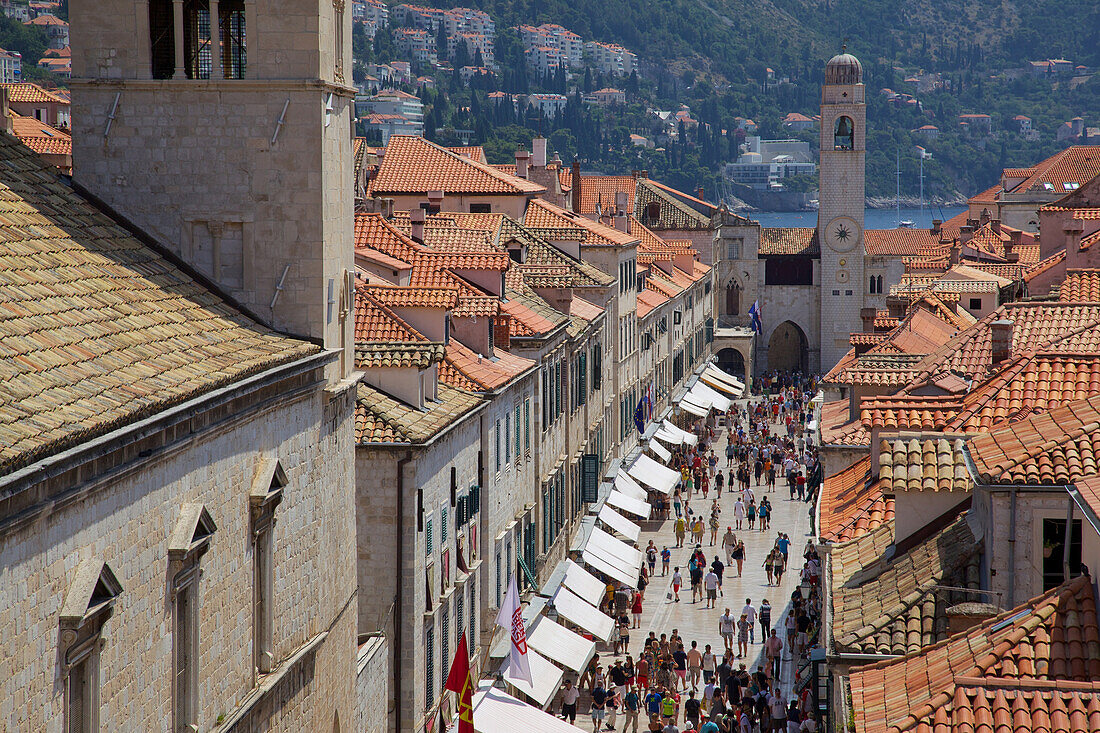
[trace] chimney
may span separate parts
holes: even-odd
[[[1077,252],[1080,248],[1080,244],[1083,234],[1083,223],[1079,220],[1070,220],[1064,224],[1063,229],[1065,233],[1065,244],[1067,252]]]
[[[553,154],[553,158],[551,162],[560,170],[562,163],[561,157],[556,150]]]
[[[616,211],[621,213],[626,212],[628,203],[628,194],[624,191],[616,191],[615,200]]]
[[[959,240],[955,240],[952,244],[949,251],[949,264],[953,266],[960,264],[961,258],[961,252],[962,246]]]
[[[415,208],[410,211],[411,234],[411,238],[418,243],[423,243],[424,239],[424,231],[426,216],[424,209],[420,208]]]
[[[572,209],[574,213],[581,213],[581,188],[582,182],[579,161],[575,158],[572,163],[571,178],[571,187]]]
[[[1001,220],[998,218],[994,218],[989,221],[992,231],[999,235],[1001,232]]]
[[[614,217],[614,228],[624,233],[629,233],[629,218],[623,210],[619,209]]]
[[[700,187],[696,192],[696,198],[700,199],[701,200],[705,200],[704,195],[704,188]]]
[[[988,209],[983,209],[979,217],[979,225],[983,225],[987,223],[991,220],[991,216]]]
[[[533,139],[532,144],[532,155],[531,166],[538,168],[545,168],[547,163],[547,142],[546,138],[540,136]]]
[[[441,190],[428,190],[426,194],[429,204],[429,211],[433,213],[438,213],[441,209],[442,204],[444,197],[444,192]]]
[[[872,307],[868,308],[862,308],[860,311],[860,317],[863,324],[863,332],[874,332],[874,322],[876,315],[876,309]]]
[[[932,220],[931,234],[936,235],[940,233],[942,226],[942,220],[937,219]]]
[[[394,199],[390,198],[376,198],[376,211],[381,214],[384,219],[388,220],[392,220],[394,211]]]
[[[992,352],[991,363],[995,366],[1007,360],[1012,353],[1013,331],[1014,323],[1010,320],[1001,319],[991,323],[991,346]]]
[[[0,90],[0,116],[2,116],[2,121],[3,129],[10,134],[14,134],[14,130],[13,119],[10,107],[10,92],[8,87],[2,87]]]
[[[515,152],[516,170],[516,175],[521,178],[526,179],[528,178],[528,166],[532,155],[526,151],[521,149]]]
[[[974,227],[970,224],[960,227],[959,244],[965,244],[971,240],[973,236]]]
[[[644,179],[648,179],[648,170],[644,169],[640,171],[640,177]]]
[[[977,625],[1002,613],[1003,609],[991,604],[971,601],[957,604],[947,608],[946,613],[948,625],[947,633],[952,636],[970,629]]]

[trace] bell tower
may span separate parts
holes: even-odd
[[[349,0],[100,0],[72,3],[74,182],[174,252],[263,322],[277,330],[316,341],[342,355],[326,372],[330,384],[353,372],[353,294],[353,133],[354,89],[351,84],[351,13]]]
[[[861,64],[853,55],[842,53],[829,60],[826,66],[821,102],[818,236],[821,247],[820,276],[820,314],[821,372],[829,371],[849,349],[849,334],[863,330],[860,314],[867,286],[864,280],[864,241],[866,106]]]

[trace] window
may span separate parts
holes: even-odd
[[[846,116],[842,116],[837,119],[834,131],[834,149],[841,150],[850,150],[854,149],[854,126],[851,118]]]
[[[81,564],[65,597],[59,618],[60,633],[59,652],[65,687],[65,707],[64,730],[68,733],[88,733],[99,729],[99,654],[102,643],[102,628],[112,614],[115,601],[122,589],[110,567],[101,561],[89,559]]]
[[[153,79],[171,79],[175,69],[175,49],[174,26],[172,0],[149,0],[149,18],[151,49],[151,74]]]
[[[502,584],[502,559],[499,547],[495,556],[495,583],[496,607],[499,607],[501,602]]]
[[[524,401],[524,448],[525,452],[529,457],[531,448],[530,443],[530,406],[531,402],[528,396]]]
[[[511,435],[512,433],[511,412],[505,414],[505,432],[504,436],[505,458],[505,464],[511,463]]]
[[[498,473],[501,468],[501,444],[502,440],[501,431],[501,423],[499,417],[495,422],[495,469]]]
[[[441,609],[440,614],[440,641],[441,653],[440,658],[441,680],[446,680],[449,669],[450,654],[449,633],[450,629],[448,608],[448,604],[444,604]]]
[[[334,77],[337,82],[344,82],[344,52],[345,0],[333,0],[334,12],[334,37],[335,41],[334,46]]]
[[[448,527],[448,506],[443,506],[440,510],[440,536],[441,550],[447,541],[449,528]]]
[[[207,551],[216,527],[204,506],[200,504],[184,504],[169,539],[168,547],[170,594],[173,610],[174,710],[174,730],[184,732],[195,730],[198,722],[197,710],[198,616],[200,571],[199,566],[201,557]]]
[[[514,449],[515,454],[518,462],[521,456],[521,406],[517,404],[514,411],[515,416]]]
[[[285,472],[276,458],[269,458],[262,463],[254,478],[249,497],[253,558],[253,663],[257,673],[269,673],[274,666],[273,629],[274,563],[273,547],[275,518],[275,509],[281,503],[283,488],[289,483]]]
[[[434,685],[434,620],[425,628],[425,673],[426,695],[426,707],[430,708],[434,703],[434,696],[435,692]]]
[[[488,203],[471,203],[469,206],[470,213],[481,214],[488,214],[492,213],[492,206]]]
[[[579,361],[578,388],[579,403],[583,406],[586,402],[587,388],[587,355],[582,351],[578,357]]]
[[[548,383],[548,371],[545,365],[542,371],[542,390],[541,394],[542,428],[545,431],[549,426],[549,413],[548,400],[549,396]]]
[[[743,238],[737,238],[727,242],[727,259],[740,259],[743,245]]]
[[[488,319],[488,357],[493,357],[495,346],[495,319],[490,317]]]
[[[683,313],[679,310],[675,310],[673,313],[673,321],[674,325],[679,325],[682,323]]]
[[[593,345],[592,352],[592,390],[600,390],[602,383],[602,350],[599,343]]]
[[[425,551],[427,556],[431,556],[434,548],[433,535],[433,519],[430,515],[425,522]]]
[[[477,640],[477,620],[476,587],[476,583],[471,583],[469,588],[470,594],[470,618],[469,651],[472,656]]]
[[[456,594],[455,622],[456,649],[464,629],[464,617],[465,593],[461,591]]]
[[[1066,519],[1042,519],[1042,555],[1043,585],[1044,593],[1070,579],[1065,576],[1066,544]],[[1074,519],[1072,523],[1072,534],[1069,545],[1068,568],[1070,578],[1079,576],[1082,572],[1081,565],[1082,542],[1081,537],[1082,520]]]
[[[969,310],[980,310],[982,306],[982,302],[981,298],[975,298],[971,297],[973,298],[969,298]]]
[[[765,263],[765,285],[813,285],[813,263],[810,258],[798,257],[767,257]]]
[[[739,283],[732,279],[727,285],[726,290],[726,315],[739,315],[740,311],[741,289]]]

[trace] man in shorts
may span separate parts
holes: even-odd
[[[706,609],[715,608],[719,583],[719,578],[712,567],[705,576],[703,582],[707,602]]]
[[[733,652],[733,640],[736,624],[736,620],[732,615],[730,609],[726,608],[724,614],[719,617],[718,626],[718,630],[723,642],[727,656],[731,656]]]
[[[608,696],[602,685],[598,684],[592,691],[591,716],[594,732],[600,731],[605,717],[605,713],[606,701]]]
[[[578,688],[574,686],[571,679],[567,678],[561,693],[562,697],[561,716],[564,720],[568,720],[571,724],[575,724],[577,711],[576,708],[580,692]]]

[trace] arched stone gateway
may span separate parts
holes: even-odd
[[[784,321],[773,331],[769,341],[767,357],[769,370],[808,371],[808,340],[801,328],[791,321]]]
[[[745,359],[743,355],[739,350],[732,348],[726,348],[719,351],[717,355],[717,364],[718,368],[727,373],[742,379],[745,379]]]

